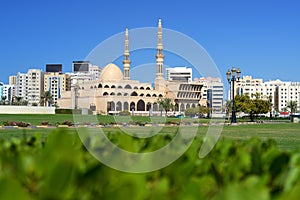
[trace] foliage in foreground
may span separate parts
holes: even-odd
[[[202,160],[197,157],[201,141],[197,139],[186,153],[178,160],[166,168],[154,172],[141,174],[130,174],[116,171],[101,164],[88,153],[77,136],[60,131],[50,134],[45,141],[38,135],[31,137],[24,135],[23,139],[0,140],[0,199],[127,199],[243,199],[297,199],[300,195],[300,154],[296,152],[283,152],[278,149],[274,141],[270,140],[263,142],[256,138],[243,142],[223,140],[218,143],[210,154]],[[123,145],[138,145],[137,151],[152,149],[158,139],[164,143],[169,143],[170,135],[158,135],[155,139],[143,140],[139,143],[137,139],[127,140]],[[111,140],[117,142],[125,137],[120,132],[109,136]]]

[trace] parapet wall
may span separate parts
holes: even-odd
[[[55,107],[44,107],[26,106],[0,106],[0,114],[55,114]]]

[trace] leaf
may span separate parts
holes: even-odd
[[[29,196],[17,181],[16,181],[11,178],[1,178],[0,181],[0,199],[5,200],[13,199],[16,200],[30,200],[31,198]]]

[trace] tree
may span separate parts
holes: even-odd
[[[48,102],[48,106],[50,104],[53,104],[53,98],[51,93],[49,92],[51,91],[46,91],[42,93],[40,97],[40,105],[47,106],[47,104]]]
[[[5,105],[6,99],[8,97],[4,96],[1,96],[0,106],[1,105]]]
[[[171,110],[173,110],[174,106],[172,103],[172,99],[170,98],[165,98],[163,99],[158,99],[157,103],[165,110],[166,116],[167,114],[167,112]]]
[[[22,101],[23,97],[19,96],[14,96],[12,104],[15,105],[22,105]]]
[[[257,117],[259,113],[260,114],[267,113],[270,111],[270,102],[271,101],[267,100],[260,99],[260,94],[255,94],[255,99],[252,100],[248,95],[237,95],[235,98],[235,107],[237,112],[244,112],[249,114],[250,116],[251,121],[254,121],[254,117]]]
[[[194,108],[187,108],[185,111],[185,115],[188,116],[192,117],[196,115],[200,116],[198,117],[204,116],[204,115],[209,113],[210,109],[207,107],[202,106],[198,106]]]
[[[292,100],[288,102],[287,108],[291,109],[290,110],[292,116],[297,110],[297,101],[292,101]]]
[[[231,114],[232,108],[232,101],[231,100],[227,100],[225,104],[225,110],[227,115],[229,116],[230,112]]]

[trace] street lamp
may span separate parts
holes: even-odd
[[[235,81],[239,81],[241,73],[241,70],[239,68],[237,69],[234,67],[232,67],[232,69],[227,71],[226,75],[229,83],[230,84],[232,83],[232,112],[231,123],[236,123],[236,113],[235,109],[234,94],[234,87]]]
[[[272,119],[272,95],[269,96],[270,108],[270,122]]]

